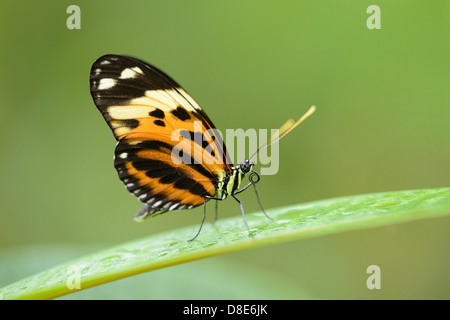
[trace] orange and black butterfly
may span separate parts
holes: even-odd
[[[135,58],[119,55],[104,55],[93,64],[90,75],[90,89],[94,102],[108,124],[118,142],[115,149],[114,164],[120,178],[128,190],[146,205],[135,215],[135,219],[139,220],[173,210],[190,209],[207,203],[210,199],[223,200],[229,196],[239,202],[244,221],[248,229],[241,201],[235,196],[252,185],[256,188],[255,184],[261,179],[253,168],[254,163],[248,159],[237,165],[232,164],[221,137],[215,130],[215,126],[204,111],[182,87],[165,73],[153,66]],[[279,140],[314,111],[314,107],[298,121],[287,123],[280,131],[279,136],[273,137],[257,151]],[[238,189],[246,173],[250,174],[250,181],[245,187]],[[205,209],[202,224],[205,218]]]

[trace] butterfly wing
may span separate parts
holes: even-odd
[[[205,197],[214,195],[217,181],[231,171],[229,158],[224,144],[214,125],[200,106],[172,79],[162,71],[138,59],[117,55],[105,55],[97,60],[92,67],[90,77],[91,94],[97,107],[108,124],[118,142],[116,147],[114,163],[120,178],[130,192],[147,205],[138,214],[138,218],[164,211],[191,208],[204,203]]]

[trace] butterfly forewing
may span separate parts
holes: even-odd
[[[115,153],[115,166],[122,181],[130,192],[134,194],[141,201],[148,204],[146,214],[162,211],[190,208],[204,203],[206,196],[214,196],[216,181],[231,171],[229,158],[221,138],[211,121],[194,100],[172,79],[160,70],[138,59],[116,55],[107,55],[98,59],[92,66],[90,78],[91,94],[97,107],[110,127],[118,142]]]

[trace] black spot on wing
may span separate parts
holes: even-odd
[[[165,127],[165,125],[164,121],[160,120],[156,120],[155,119],[154,124],[158,126]]]
[[[183,121],[187,120],[191,118],[188,112],[183,108],[179,106],[178,105],[177,109],[171,111],[172,114],[179,119]]]
[[[165,115],[163,111],[157,108],[156,109],[150,112],[149,113],[150,116],[160,119],[164,119]]]

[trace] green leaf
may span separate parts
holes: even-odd
[[[195,241],[187,242],[198,231],[198,225],[155,235],[127,243],[65,263],[0,289],[0,299],[51,299],[77,291],[69,287],[77,284],[76,280],[79,275],[81,289],[87,288],[137,274],[173,265],[235,251],[297,239],[324,235],[351,230],[369,228],[450,214],[450,188],[415,190],[352,196],[319,201],[270,210],[269,214],[276,220],[268,220],[262,213],[248,214],[247,219],[254,238],[250,238],[240,216],[218,221],[214,225],[210,224],[204,226],[202,232]]]

